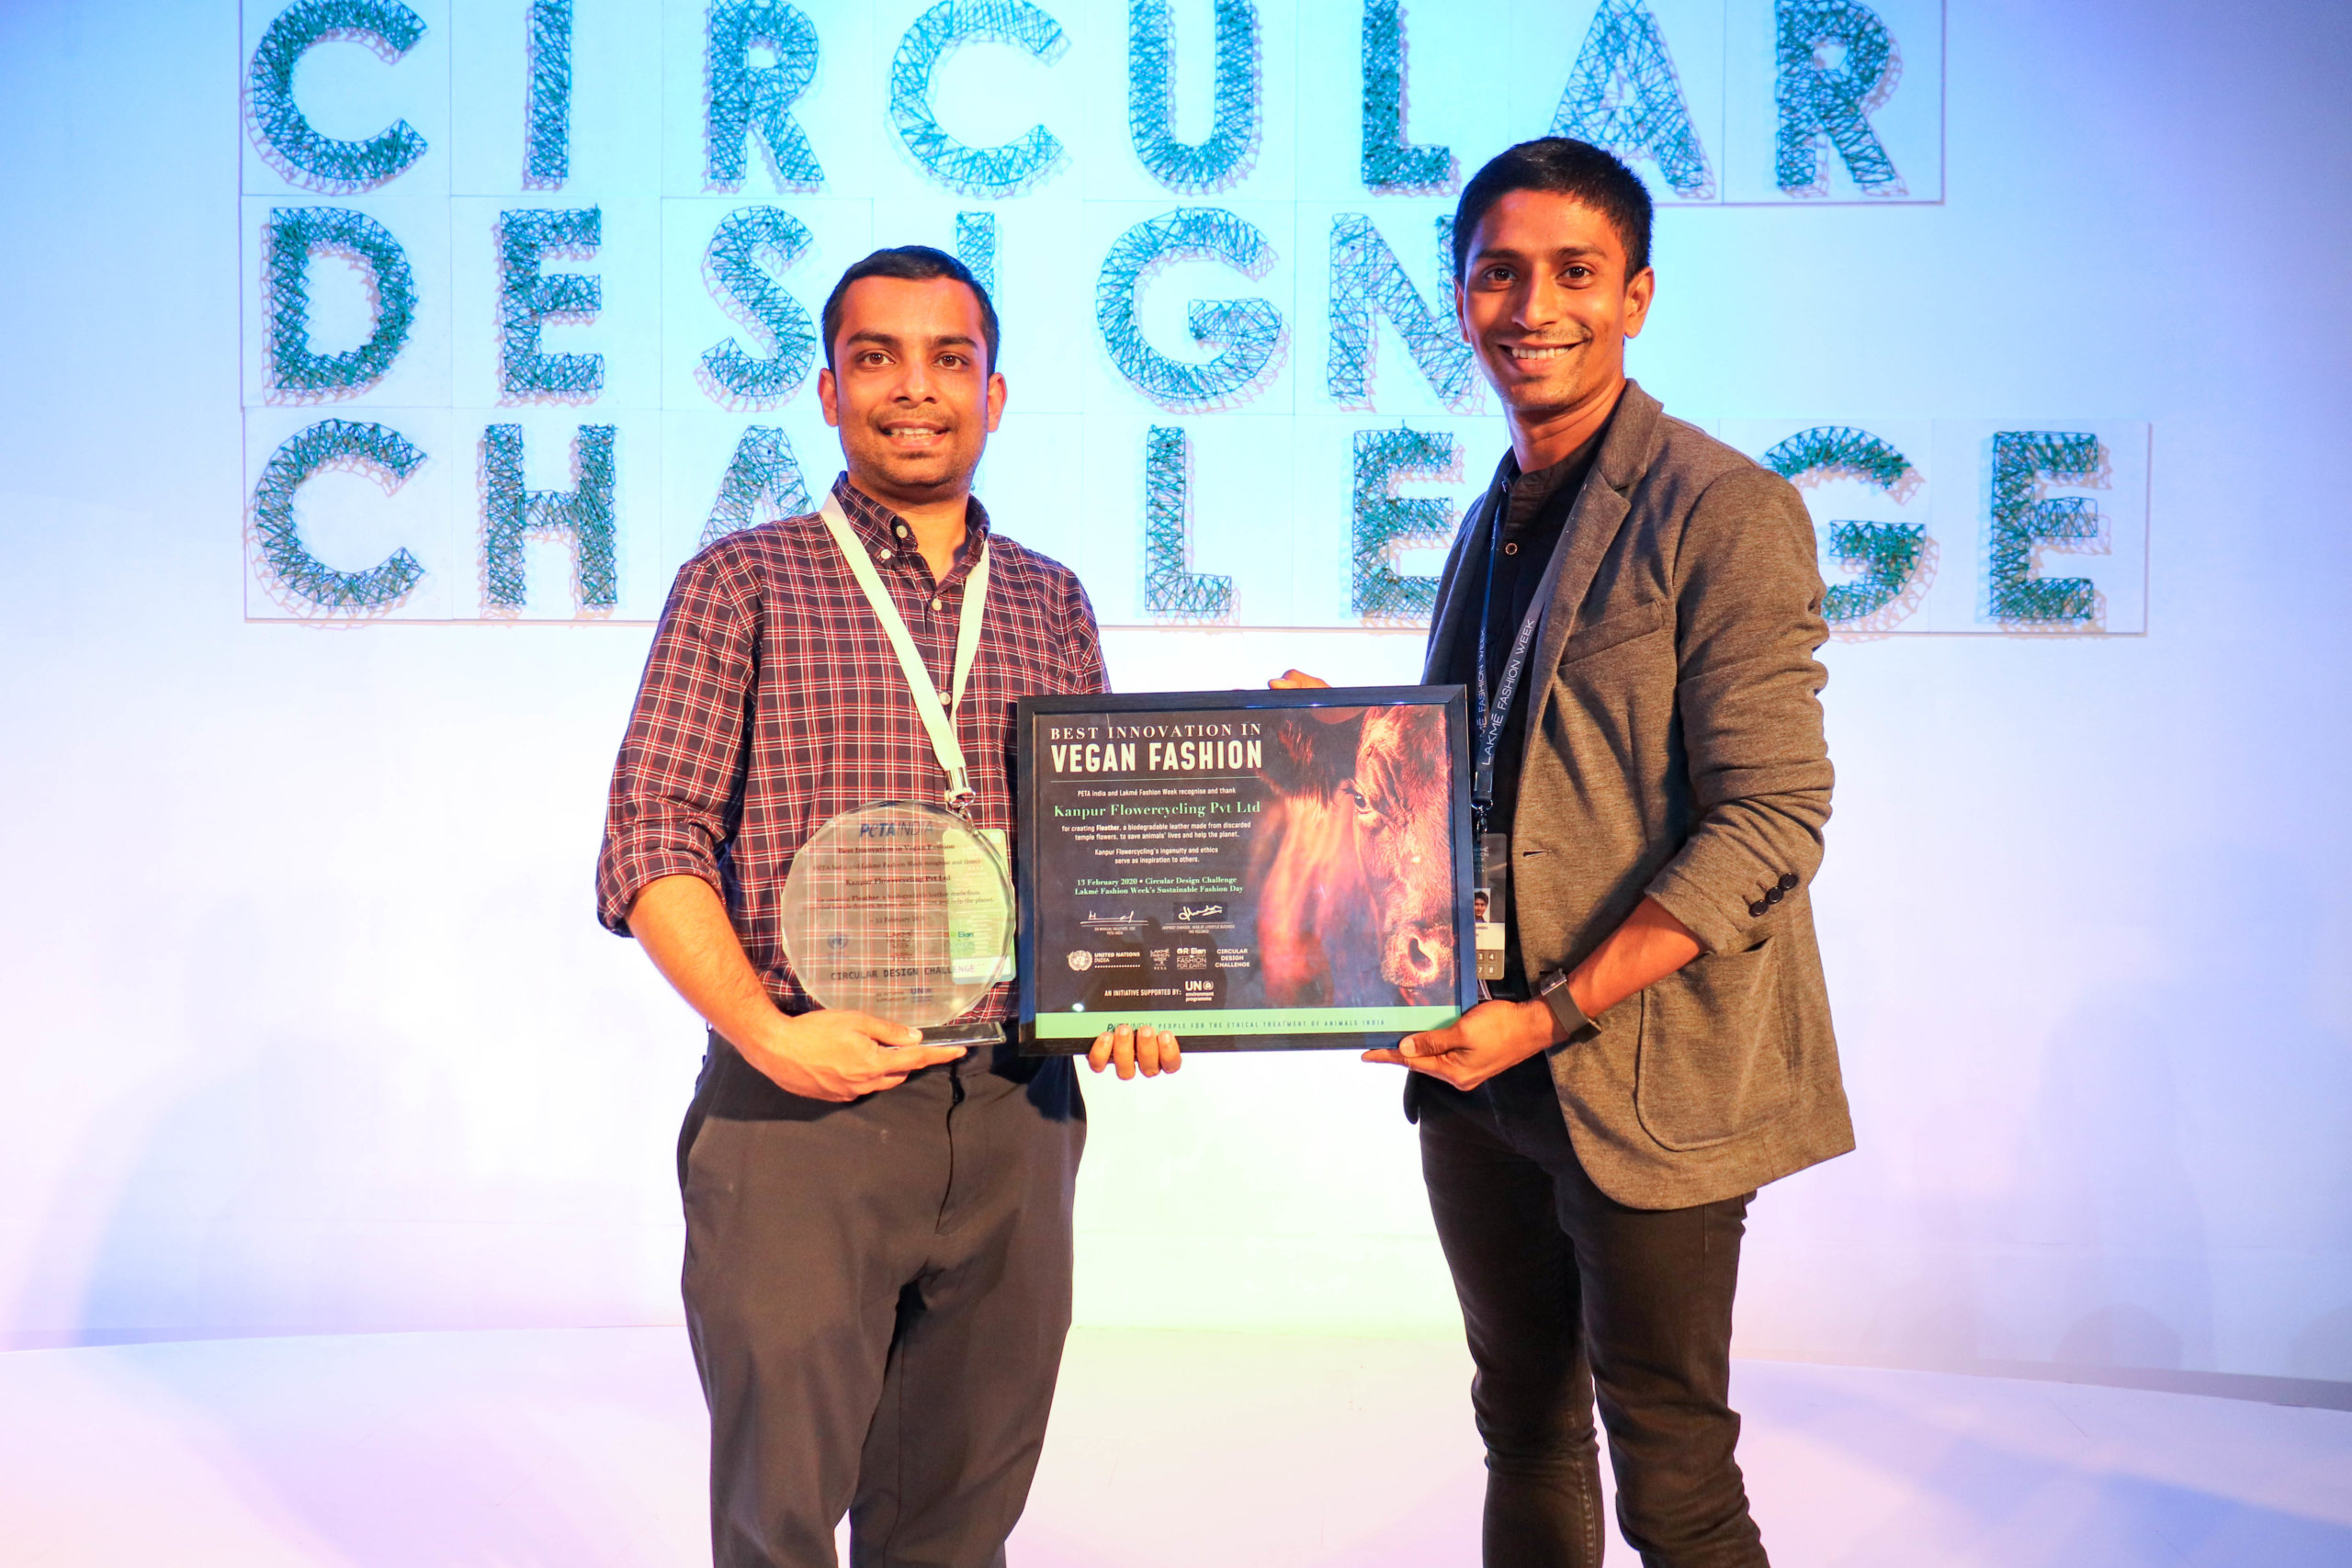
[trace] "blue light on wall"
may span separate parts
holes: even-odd
[[[582,608],[645,618],[685,548],[802,501],[824,271],[873,245],[927,240],[951,248],[1007,309],[1016,343],[1010,441],[1060,419],[1073,451],[1114,442],[1145,470],[1106,526],[1144,577],[1102,596],[1117,615],[1329,626],[1402,625],[1422,612],[1432,587],[1394,562],[1430,545],[1461,504],[1458,456],[1486,437],[1449,420],[1491,408],[1453,314],[1445,199],[1473,163],[1518,136],[1573,130],[1637,159],[1664,199],[1783,201],[1776,156],[1811,157],[1809,195],[1900,195],[1897,161],[1941,188],[1917,127],[1942,83],[1936,0],[1766,0],[1720,16],[1718,51],[1691,0],[1594,0],[1574,25],[1539,28],[1512,70],[1464,76],[1464,11],[1422,0],[921,0],[884,20],[831,0],[689,0],[653,17],[567,0],[505,0],[507,22],[446,28],[442,0],[264,0],[249,27],[245,233],[257,233],[246,331],[247,407],[325,399],[437,449],[459,410],[472,439],[502,406],[562,404],[646,453],[627,473],[643,497],[612,517],[627,577],[605,597],[589,516]],[[1850,566],[1825,606],[1843,626],[1992,631],[2063,624],[1993,613],[1982,554],[1934,593],[1936,528],[1923,508],[1895,523],[1823,522],[1829,556]],[[1204,482],[1215,494],[1279,494],[1329,560],[1253,559],[1227,580],[1191,570],[1193,536],[1222,540],[1226,519],[1192,515]],[[2085,570],[2125,605],[2077,626],[2138,624],[2126,556]],[[994,494],[1015,527],[1039,500],[1035,468],[1000,464]],[[485,615],[514,608],[507,572],[477,559]],[[346,256],[370,293],[356,313],[320,257]],[[444,583],[394,618],[468,613]],[[389,128],[357,141],[321,137],[294,102],[298,85],[319,126]],[[340,209],[302,192],[339,183],[368,193]],[[1199,422],[1227,415],[1283,422],[1284,442],[1266,429]],[[1999,602],[2013,612],[2048,592],[2009,585]],[[269,442],[254,440],[248,479],[257,486]],[[1285,375],[1293,352],[1312,355],[1311,378]],[[468,506],[448,538],[476,537]],[[416,546],[439,570],[441,535]]]
[[[1834,627],[1860,626],[1894,604],[1907,591],[1925,562],[1928,542],[1924,525],[1838,520],[1828,525],[1827,555],[1858,575],[1853,581],[1830,586],[1826,590],[1822,615]],[[1892,491],[1913,471],[1908,459],[1887,442],[1867,432],[1846,426],[1817,426],[1787,437],[1761,455],[1764,465],[1793,482],[1811,477],[1852,476],[1883,491]]]
[[[735,396],[767,407],[788,398],[805,379],[818,351],[818,330],[807,309],[757,265],[758,253],[765,249],[787,265],[813,243],[806,226],[781,207],[759,206],[739,209],[720,220],[706,250],[706,260],[717,287],[763,327],[773,347],[764,357],[750,355],[731,337],[706,350],[701,363],[715,383]]]
[[[706,176],[710,186],[734,187],[745,178],[749,137],[756,130],[769,150],[779,182],[789,189],[814,190],[823,185],[823,172],[793,107],[816,76],[819,61],[819,35],[807,15],[783,0],[718,0],[711,8],[707,40]],[[755,46],[773,52],[774,63],[754,66],[751,54]]]
[[[1874,11],[1851,0],[1776,0],[1777,97],[1779,115],[1776,168],[1780,187],[1793,192],[1815,189],[1825,181],[1817,143],[1826,139],[1860,190],[1874,193],[1900,189],[1899,175],[1867,118],[1866,108],[1889,66],[1892,51],[1888,31]],[[1835,65],[1823,58],[1835,52]]]
[[[742,432],[720,483],[718,495],[697,543],[704,547],[728,534],[762,524],[763,502],[778,518],[804,515],[814,510],[801,468],[786,434],[779,427],[753,425]]]
[[[1550,130],[1553,135],[1578,138],[1631,158],[1653,159],[1665,181],[1679,196],[1696,197],[1711,193],[1714,182],[1657,21],[1642,0],[1601,0],[1574,63]]]
[[[2037,487],[2043,479],[2079,482],[2096,478],[2102,464],[2101,443],[2093,434],[2044,432],[2004,432],[1994,436],[1989,593],[1989,610],[1996,619],[2011,625],[2061,628],[2092,624],[2098,614],[2098,589],[2089,580],[2077,577],[2051,578],[2035,575],[2034,555],[2043,544],[2073,544],[2099,538],[2103,522],[2095,505],[2084,496],[2036,499]]]
[[[1144,604],[1148,615],[1172,620],[1217,620],[1229,615],[1233,606],[1232,577],[1192,571],[1189,528],[1190,497],[1189,445],[1181,427],[1152,425],[1146,435],[1146,524],[1144,557]]]
[[[1155,178],[1172,190],[1195,195],[1228,186],[1245,175],[1259,145],[1262,110],[1256,6],[1251,0],[1214,0],[1215,90],[1213,128],[1206,141],[1185,144],[1174,137],[1174,32],[1170,0],[1132,0],[1129,9],[1129,130],[1136,155]]]
[[[342,572],[322,563],[303,543],[295,507],[296,496],[305,480],[334,462],[354,463],[375,468],[395,483],[406,479],[426,456],[395,430],[377,423],[329,419],[311,424],[287,439],[266,462],[253,495],[254,520],[263,558],[277,584],[312,605],[328,609],[379,609],[401,600],[424,575],[424,568],[407,548],[401,547],[366,572]]]
[[[1439,192],[1453,188],[1458,166],[1451,148],[1442,144],[1417,145],[1408,141],[1405,124],[1407,44],[1400,0],[1365,0],[1362,30],[1362,93],[1361,167],[1363,185],[1372,191],[1392,194]]]
[[[364,214],[343,208],[273,209],[266,230],[266,308],[269,318],[268,357],[271,384],[281,391],[325,393],[362,390],[383,377],[408,342],[414,321],[417,286],[405,250],[387,229]],[[310,346],[310,259],[321,251],[341,254],[367,269],[374,302],[374,323],[368,338],[355,348],[322,354]]]
[[[955,220],[955,254],[991,297],[996,292],[998,236],[996,214],[987,211],[957,212]]]
[[[1436,224],[1440,282],[1430,299],[1420,294],[1368,214],[1344,212],[1333,217],[1330,234],[1329,338],[1326,367],[1328,392],[1342,408],[1372,408],[1374,316],[1385,315],[1399,333],[1410,357],[1442,401],[1460,411],[1480,400],[1475,361],[1451,310],[1452,219],[1441,218]]]
[[[1353,498],[1351,540],[1351,607],[1368,622],[1425,622],[1433,612],[1438,580],[1432,576],[1397,572],[1393,558],[1398,550],[1415,546],[1442,547],[1450,544],[1457,524],[1451,502],[1438,498],[1399,498],[1394,489],[1401,479],[1447,479],[1460,470],[1462,446],[1450,434],[1403,428],[1358,432],[1353,438]]]
[[[1178,360],[1153,347],[1144,334],[1137,313],[1137,294],[1146,273],[1157,265],[1179,258],[1215,259],[1250,277],[1261,276],[1275,260],[1272,245],[1255,226],[1223,209],[1186,207],[1132,226],[1113,243],[1099,274],[1095,296],[1096,320],[1103,346],[1123,375],[1150,398],[1167,407],[1201,408],[1240,398],[1270,367],[1283,335],[1283,319],[1272,302],[1261,298],[1189,302],[1187,326],[1193,340],[1219,350],[1204,363]]]
[[[524,433],[520,424],[495,424],[486,427],[482,440],[484,592],[491,605],[517,610],[527,604],[524,546],[526,534],[544,531],[569,539],[575,557],[575,601],[583,608],[610,607],[617,599],[615,512],[615,426],[587,423],[578,427],[572,457],[573,488],[568,491],[535,491],[526,488]]]
[[[329,38],[356,36],[375,39],[396,58],[410,50],[424,33],[423,18],[399,0],[299,0],[272,20],[251,61],[246,83],[258,132],[292,176],[328,191],[350,192],[382,185],[412,167],[426,150],[426,139],[403,118],[365,141],[335,139],[319,133],[295,100],[292,77],[301,58],[312,46]]]
[[[528,22],[529,86],[526,124],[526,171],[530,184],[541,186],[560,186],[570,175],[570,141],[572,82],[573,0],[534,0]]]
[[[541,272],[543,259],[554,253],[585,254],[602,245],[602,216],[599,208],[568,209],[527,209],[502,212],[498,222],[502,388],[509,399],[545,395],[569,399],[590,398],[605,386],[605,356],[594,353],[545,353],[540,347],[542,324],[549,316],[591,317],[602,309],[602,280],[596,275]]]
[[[916,18],[900,41],[890,67],[888,89],[888,113],[910,153],[941,184],[962,194],[997,197],[1016,195],[1047,176],[1062,160],[1064,144],[1042,125],[1034,125],[1012,143],[973,148],[943,128],[931,104],[933,73],[949,51],[972,42],[997,42],[1017,47],[1049,65],[1067,51],[1068,41],[1056,19],[1026,0],[944,0]]]

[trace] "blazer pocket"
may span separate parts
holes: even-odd
[[[1572,633],[1563,645],[1557,664],[1560,669],[1663,629],[1668,625],[1669,604],[1665,599],[1658,599],[1608,615]]]
[[[1636,1063],[1635,1111],[1644,1127],[1659,1145],[1676,1152],[1701,1149],[1750,1134],[1787,1111],[1794,1100],[1794,1083],[1783,1045],[1777,950],[1770,939],[1742,953],[1704,955],[1644,991]]]

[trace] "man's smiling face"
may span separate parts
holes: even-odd
[[[907,279],[877,276],[857,279],[842,296],[839,333],[832,345],[834,367],[820,373],[818,393],[827,422],[839,427],[847,467],[858,487],[887,504],[913,505],[959,494],[967,489],[990,432],[997,428],[1005,396],[1004,381],[989,368],[979,305],[972,289],[954,278]]]
[[[1628,279],[1623,242],[1608,217],[1574,197],[1550,192],[1518,190],[1504,195],[1484,214],[1470,242],[1464,275],[1456,286],[1459,322],[1488,380],[1520,423],[1540,426],[1613,394],[1623,377],[1624,340],[1639,333],[1650,301],[1655,279],[1646,266]]]

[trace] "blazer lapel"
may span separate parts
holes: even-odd
[[[1537,596],[1547,607],[1538,632],[1535,659],[1524,677],[1530,683],[1529,740],[1541,734],[1551,689],[1549,674],[1577,624],[1579,611],[1599,568],[1628,514],[1630,491],[1646,473],[1662,405],[1629,379],[1591,470],[1564,527]]]
[[[1496,499],[1503,467],[1510,460],[1507,453],[1483,496],[1464,520],[1442,573],[1430,637],[1426,646],[1422,684],[1436,683],[1464,613],[1462,587],[1464,561],[1478,558],[1476,552],[1486,550],[1497,511]]]

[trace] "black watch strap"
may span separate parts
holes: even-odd
[[[1567,971],[1555,970],[1540,978],[1535,994],[1548,1008],[1570,1043],[1599,1034],[1600,1027],[1583,1012],[1571,993]]]

